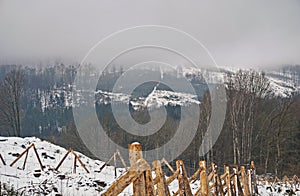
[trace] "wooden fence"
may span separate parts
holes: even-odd
[[[133,184],[133,195],[136,196],[144,196],[142,195],[152,196],[156,195],[161,196],[180,195],[178,196],[190,196],[195,195],[195,196],[218,195],[224,196],[225,195],[233,196],[244,195],[252,195],[258,192],[256,181],[255,167],[253,161],[247,171],[244,166],[239,167],[235,166],[231,171],[229,166],[224,166],[224,173],[220,175],[218,166],[213,163],[211,163],[209,168],[206,168],[206,161],[199,161],[199,167],[195,173],[190,177],[188,177],[183,160],[176,160],[176,169],[173,169],[166,160],[157,160],[152,163],[152,167],[143,159],[142,152],[142,147],[139,143],[129,144],[129,153],[130,167],[126,168],[126,172],[118,178],[112,184],[102,195],[105,196],[113,196],[120,194],[125,188],[131,184]],[[176,178],[178,182],[177,191],[170,193],[169,186]],[[197,180],[201,181],[198,189],[192,193],[190,184]],[[171,171],[173,175],[166,177],[162,169],[162,164],[165,164]],[[152,176],[152,171],[156,174]]]
[[[186,196],[205,196],[209,195],[234,196],[245,196],[258,194],[257,182],[263,183],[267,183],[273,187],[278,184],[296,188],[300,186],[300,180],[296,175],[291,178],[285,176],[281,180],[276,177],[270,179],[266,177],[262,178],[256,176],[256,172],[253,160],[248,167],[235,165],[233,166],[224,166],[224,172],[220,173],[217,164],[211,163],[208,167],[205,161],[199,161],[198,169],[189,178],[182,160],[177,160],[175,170],[165,159],[153,161],[152,166],[142,157],[142,146],[138,143],[133,143],[128,146],[129,152],[130,167],[127,166],[120,152],[117,150],[109,160],[100,167],[100,173],[113,159],[115,168],[115,177],[116,179],[106,191],[101,195],[106,196],[115,196],[123,192],[124,189],[131,184],[133,184],[133,196],[169,196],[173,195]],[[34,150],[37,160],[42,170],[44,169],[44,165],[42,163],[34,144],[32,144],[22,152],[10,165],[11,167],[25,155],[25,160],[21,169],[25,169],[28,153],[30,149]],[[78,161],[88,174],[89,171],[76,153],[70,148],[56,167],[55,170],[58,170],[66,158],[70,153],[74,155],[74,168],[73,172],[76,173],[76,165]],[[118,155],[126,171],[121,176],[117,177],[116,162]],[[177,190],[170,191],[169,185],[177,179]],[[172,172],[167,178],[162,168],[163,164]],[[201,182],[197,189],[192,191],[191,184],[197,181],[198,180]],[[1,164],[6,165],[4,158],[0,155]]]

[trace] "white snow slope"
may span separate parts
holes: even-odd
[[[67,195],[97,195],[114,181],[114,169],[111,165],[106,167],[100,172],[102,173],[97,172],[104,163],[98,160],[91,159],[80,153],[76,152],[77,154],[90,172],[88,174],[81,166],[77,160],[76,174],[73,173],[74,156],[70,153],[59,169],[58,172],[54,170],[67,151],[68,150],[37,138],[32,137],[28,138],[6,137],[0,137],[0,152],[6,163],[5,167],[0,160],[0,177],[1,185],[12,187],[16,190],[23,191],[30,195],[36,194],[39,195],[54,195],[58,194]],[[29,150],[28,158],[24,170],[22,170],[25,155],[14,165],[12,167],[8,166],[17,158],[15,152],[20,154],[25,150],[24,146],[27,147],[32,143],[34,143],[42,162],[45,167],[44,171],[40,171],[41,169],[33,149]],[[125,190],[123,195],[129,194],[131,192],[130,187]],[[117,174],[119,175],[126,170],[124,169],[117,169]],[[42,174],[38,177],[33,176],[34,175]]]
[[[58,171],[54,170],[67,151],[66,149],[47,142],[34,137],[23,138],[11,137],[0,137],[0,152],[6,163],[4,166],[0,160],[0,169],[1,195],[5,195],[4,186],[12,188],[27,195],[75,195],[79,196],[84,195],[99,195],[107,189],[115,179],[114,174],[114,168],[111,166],[107,166],[99,173],[99,169],[105,163],[98,160],[93,160],[78,152],[76,153],[91,173],[87,173],[80,165],[77,160],[76,173],[73,173],[74,156],[70,153],[61,166]],[[259,193],[262,195],[284,195],[289,188],[284,185],[275,184],[274,188],[270,189],[271,185],[261,185],[259,187]],[[29,150],[27,162],[23,171],[22,169],[26,153],[12,167],[8,166],[15,160],[19,153],[20,155],[31,143],[34,143],[42,162],[45,167],[42,172],[33,149]],[[130,185],[119,195],[132,195],[132,186]],[[176,192],[178,185],[176,180],[170,184],[170,191]],[[197,181],[191,184],[192,192],[195,193],[199,186],[199,181]],[[117,168],[117,174],[118,178],[126,170],[122,168]],[[293,187],[296,194],[300,196],[299,185],[297,187]],[[278,193],[279,187],[281,187],[281,192]]]

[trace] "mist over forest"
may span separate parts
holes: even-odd
[[[176,99],[177,94],[173,94],[168,86],[154,82],[149,82],[139,86],[129,97],[127,101],[122,101],[123,95],[108,94],[112,89],[116,81],[124,72],[123,67],[112,67],[104,71],[99,79],[95,99],[95,105],[99,122],[109,137],[120,146],[127,146],[129,142],[138,141],[143,145],[144,150],[154,149],[171,139],[177,129],[180,121],[192,125],[191,118],[193,113],[183,116],[181,114],[182,107],[191,112],[193,107],[198,107],[200,111],[200,117],[197,132],[191,143],[180,156],[174,158],[186,160],[185,163],[188,170],[192,172],[197,166],[198,160],[202,159],[220,164],[247,164],[253,159],[256,163],[258,173],[273,173],[279,176],[297,174],[300,157],[300,113],[299,79],[300,71],[300,66],[284,66],[273,71],[261,72],[249,69],[245,70],[230,71],[222,70],[221,74],[225,77],[227,104],[226,116],[222,131],[215,145],[209,144],[212,148],[204,157],[199,157],[199,148],[206,131],[211,115],[211,102],[208,87],[203,78],[200,71],[192,73],[182,73],[181,69],[176,73],[163,73],[164,77],[185,78],[190,81],[198,96],[189,98],[187,94],[182,94],[180,98]],[[36,68],[28,66],[4,65],[0,67],[1,91],[1,102],[0,109],[1,121],[0,133],[3,137],[16,135],[22,137],[35,136],[66,147],[71,147],[90,156],[95,157],[86,147],[78,135],[74,121],[72,109],[84,103],[84,94],[79,101],[74,99],[75,88],[74,81],[77,74],[93,77],[96,69],[91,65],[87,65],[78,70],[78,65],[65,65],[61,62],[50,66]],[[127,106],[134,121],[142,124],[149,121],[149,109],[157,115],[162,115],[158,110],[163,106],[167,112],[167,118],[163,125],[158,132],[150,137],[142,137],[129,134],[119,126],[114,117],[111,106],[112,102],[118,102],[118,107]],[[170,92],[164,97],[160,97],[164,104],[146,108],[139,104],[138,100],[147,97],[156,86],[157,93]],[[280,78],[283,83],[279,92],[271,83],[274,78]],[[12,82],[18,90],[17,94],[8,90]],[[9,106],[13,97],[17,101],[13,107]],[[211,86],[217,90],[218,84],[217,82]],[[286,94],[280,91],[286,88]],[[188,125],[185,129],[192,129]],[[182,100],[186,99],[184,105]],[[16,111],[14,106],[18,106]],[[182,75],[178,76],[179,71]]]

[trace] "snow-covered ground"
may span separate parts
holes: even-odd
[[[47,194],[52,195],[60,194],[65,195],[99,195],[100,192],[104,190],[115,180],[114,175],[114,169],[111,165],[106,167],[99,173],[100,167],[105,163],[98,160],[93,160],[78,152],[76,152],[82,161],[90,172],[88,174],[81,166],[77,160],[77,165],[76,174],[73,173],[74,156],[70,153],[57,172],[54,169],[66,153],[68,150],[50,143],[33,137],[29,138],[5,137],[0,137],[0,152],[6,163],[5,167],[0,160],[0,179],[3,192],[3,186],[12,187],[20,192],[24,191],[29,194],[34,193],[41,195]],[[44,171],[41,171],[41,169],[33,149],[29,150],[28,158],[24,170],[19,169],[23,167],[25,155],[11,167],[9,165],[17,158],[16,156],[24,151],[31,143],[34,143],[42,162],[45,167]],[[125,190],[123,195],[127,195],[131,193],[131,187],[129,187]],[[125,169],[119,168],[116,173],[119,175],[125,171]]]
[[[5,195],[5,191],[3,187],[9,187],[21,193],[22,192],[26,193],[25,195],[83,195],[98,195],[105,191],[115,180],[114,173],[114,167],[110,166],[106,166],[100,173],[100,167],[105,163],[98,160],[94,160],[76,151],[76,153],[80,158],[90,172],[89,174],[81,167],[78,161],[77,162],[76,173],[73,173],[74,156],[70,153],[61,166],[58,171],[54,170],[67,151],[66,149],[47,142],[34,137],[27,138],[7,137],[0,137],[0,152],[6,162],[5,166],[0,160],[0,178],[2,195]],[[262,182],[259,182],[259,193],[262,195],[287,195],[287,192],[291,190],[290,186],[285,184],[266,184]],[[16,158],[20,154],[32,143],[34,143],[42,162],[45,167],[43,172],[41,169],[33,149],[29,150],[28,158],[24,170],[22,170],[25,157],[25,155],[11,167],[9,166]],[[178,183],[176,179],[169,185],[170,191],[176,192],[178,187]],[[120,195],[124,196],[132,194],[132,187],[130,184]],[[200,185],[200,181],[195,181],[191,186],[192,192],[195,193]],[[296,195],[300,196],[300,185],[292,187]],[[117,168],[117,175],[118,177],[125,172],[125,168]]]
[[[130,95],[122,93],[116,93],[100,91],[97,92],[97,101],[98,103],[107,104],[112,102],[116,103],[118,102],[128,104],[130,101],[130,103],[133,107],[133,109],[137,110],[142,107],[147,108],[158,108],[160,107],[169,105],[174,106],[187,106],[193,104],[200,104],[200,103],[197,98],[197,95],[188,94],[188,93],[175,92],[164,90],[156,90],[156,88],[154,88],[152,92],[146,97],[140,97],[132,99]]]
[[[290,184],[286,183],[275,183],[259,182],[258,185],[258,191],[260,195],[265,196],[276,196],[293,195],[300,196],[300,186],[299,184],[295,186],[293,185],[292,187]]]

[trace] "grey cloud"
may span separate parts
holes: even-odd
[[[211,52],[219,65],[242,66],[268,66],[284,64],[300,64],[300,1],[296,0],[285,1],[275,0],[269,0],[239,1],[235,0],[225,1],[165,1],[156,0],[152,1],[131,0],[117,1],[91,1],[68,0],[62,1],[57,0],[37,1],[32,0],[24,1],[7,0],[0,2],[0,63],[14,62],[38,62],[47,59],[59,58],[69,62],[79,62],[90,48],[101,39],[110,34],[121,29],[137,25],[151,24],[166,25],[180,29],[199,39]]]

